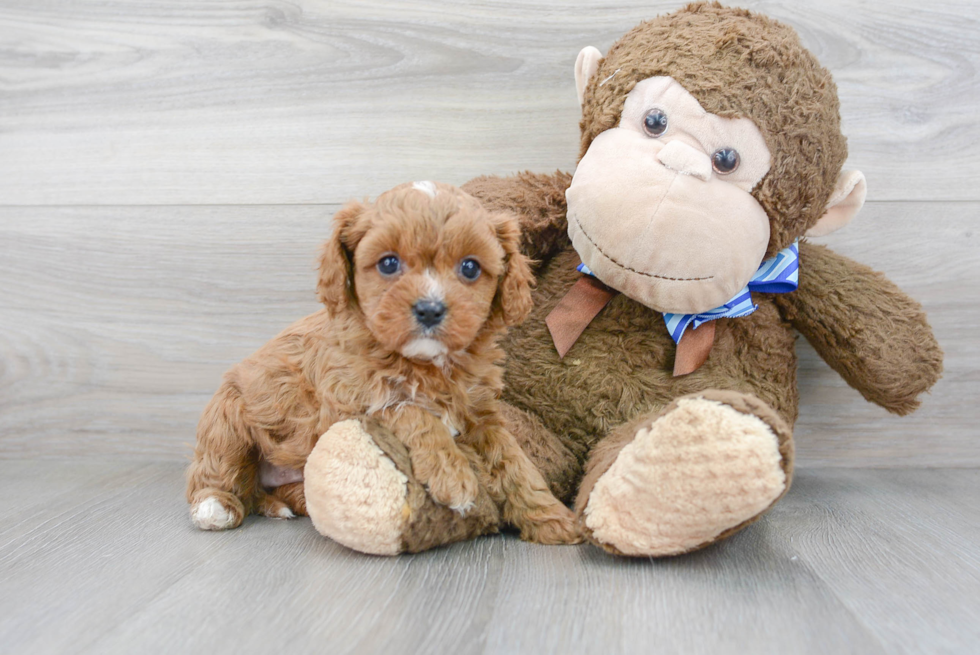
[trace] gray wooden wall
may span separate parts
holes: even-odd
[[[519,2],[196,0],[3,0],[0,4],[0,458],[110,457],[173,460],[187,456],[198,415],[226,369],[294,319],[315,310],[313,260],[334,211],[348,198],[373,196],[404,180],[433,179],[459,184],[476,175],[574,168],[578,114],[571,68],[581,46],[605,49],[629,27],[682,3],[627,0],[579,3],[542,0]],[[946,375],[914,416],[900,419],[868,404],[801,343],[801,416],[796,428],[801,466],[976,466],[980,463],[978,391],[980,387],[980,254],[976,227],[980,210],[980,8],[975,0],[869,2],[776,0],[739,3],[790,23],[837,79],[852,166],[868,176],[870,203],[850,227],[822,241],[885,272],[926,306],[946,354]]]

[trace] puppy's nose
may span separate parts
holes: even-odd
[[[414,313],[418,322],[427,328],[431,328],[439,324],[444,318],[446,311],[446,306],[442,301],[420,300],[413,307]]]

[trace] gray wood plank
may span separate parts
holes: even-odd
[[[432,178],[458,183],[476,175],[573,167],[577,150],[578,112],[571,70],[578,50],[590,44],[604,49],[636,23],[680,6],[678,2],[637,0],[574,6],[559,1],[459,3],[428,0],[254,2],[234,0],[219,3],[14,0],[0,6],[0,180],[0,204],[135,204],[336,203],[411,179]],[[740,3],[791,23],[837,79],[852,156],[849,164],[868,173],[872,198],[881,200],[980,199],[976,178],[980,171],[977,68],[980,61],[980,5],[970,0],[929,3],[901,0],[856,5],[847,1],[770,0]]]
[[[0,470],[5,486],[12,490],[25,490],[17,495],[17,502],[7,503],[0,507],[0,544],[4,544],[35,528],[37,516],[41,514],[50,514],[52,507],[59,507],[65,510],[90,502],[108,491],[124,486],[130,486],[141,480],[146,471],[146,462],[120,461],[107,466],[106,460],[78,458],[68,467],[63,464],[52,466],[49,461],[39,460],[0,459]]]
[[[494,599],[486,589],[497,582],[493,572],[503,566],[500,541],[484,540],[403,559],[375,558],[354,553],[317,535],[306,518],[281,527],[266,519],[253,519],[246,539],[239,535],[233,548],[213,558],[91,644],[90,653],[128,652],[137,644],[143,652],[198,652],[237,653],[247,643],[250,650],[271,649],[275,652],[394,653],[482,652],[470,635],[481,632],[489,614],[486,605]]]
[[[613,558],[590,546],[545,547],[526,544],[507,534],[412,556],[381,558],[359,555],[318,536],[307,519],[287,522],[251,517],[241,529],[222,533],[198,533],[187,520],[180,464],[104,462],[80,472],[71,461],[0,462],[0,491],[15,502],[41,493],[57,499],[26,511],[17,532],[0,534],[0,653],[156,652],[507,653],[748,653],[971,653],[978,637],[975,617],[980,610],[980,558],[975,546],[980,533],[980,471],[959,469],[903,471],[820,469],[801,471],[789,496],[759,523],[723,543],[688,556],[654,561]]]
[[[980,470],[955,472],[899,470],[850,472],[822,469],[799,477],[794,492],[771,513],[770,530],[788,538],[802,561],[831,588],[844,605],[856,614],[890,653],[974,653],[980,638],[980,553],[980,513],[976,497],[980,488]],[[951,603],[936,604],[935,598],[959,599]]]
[[[99,634],[183,576],[227,541],[226,534],[212,540],[175,539],[175,527],[181,525],[175,511],[179,506],[181,481],[179,467],[172,465],[120,465],[120,473],[114,473],[115,463],[103,464],[103,472],[80,492],[61,482],[72,477],[72,463],[48,464],[47,473],[14,491],[18,498],[30,499],[29,489],[51,487],[62,491],[47,507],[35,509],[15,526],[14,535],[3,534],[0,555],[0,636],[5,652],[61,653],[78,651]]]
[[[334,206],[0,208],[0,443],[0,457],[100,456],[181,459],[189,452],[197,419],[224,371],[297,318],[316,310],[314,261],[317,246],[326,235]],[[870,203],[850,227],[826,239],[836,250],[877,267],[925,304],[946,353],[946,374],[915,415],[899,419],[866,402],[823,363],[805,343],[800,343],[802,412],[796,426],[800,465],[887,466],[980,466],[980,445],[975,434],[980,412],[975,401],[980,383],[980,345],[972,328],[980,322],[980,256],[975,229],[979,203]]]
[[[695,554],[663,560],[616,559],[592,547],[543,552],[516,546],[504,574],[486,651],[494,653],[541,652],[714,654],[718,653],[884,653],[877,638],[806,565],[794,559],[793,549],[762,522],[716,547]]]

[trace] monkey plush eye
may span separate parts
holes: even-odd
[[[377,269],[381,275],[388,277],[397,273],[400,269],[400,261],[398,257],[394,255],[386,255],[377,262]]]
[[[459,275],[468,281],[474,281],[481,275],[481,266],[475,259],[467,258],[460,263],[459,270]]]
[[[668,122],[666,113],[660,109],[651,109],[645,116],[643,122],[644,129],[647,135],[655,138],[664,134],[667,129]]]
[[[731,173],[737,169],[740,163],[740,157],[737,151],[731,148],[723,148],[714,152],[712,156],[712,165],[714,170],[719,174],[723,175]]]

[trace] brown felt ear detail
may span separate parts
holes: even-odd
[[[499,282],[497,291],[493,303],[493,313],[501,317],[506,325],[513,326],[525,321],[533,306],[531,290],[534,279],[528,258],[520,252],[520,228],[516,216],[504,213],[495,215],[495,219],[497,236],[505,253],[504,272]]]
[[[364,213],[369,208],[361,202],[351,201],[333,216],[333,230],[331,236],[321,247],[319,262],[319,279],[317,289],[318,298],[326,307],[331,316],[336,316],[351,306],[356,306],[357,300],[353,284],[353,253],[358,242],[365,232],[363,226],[358,227]]]

